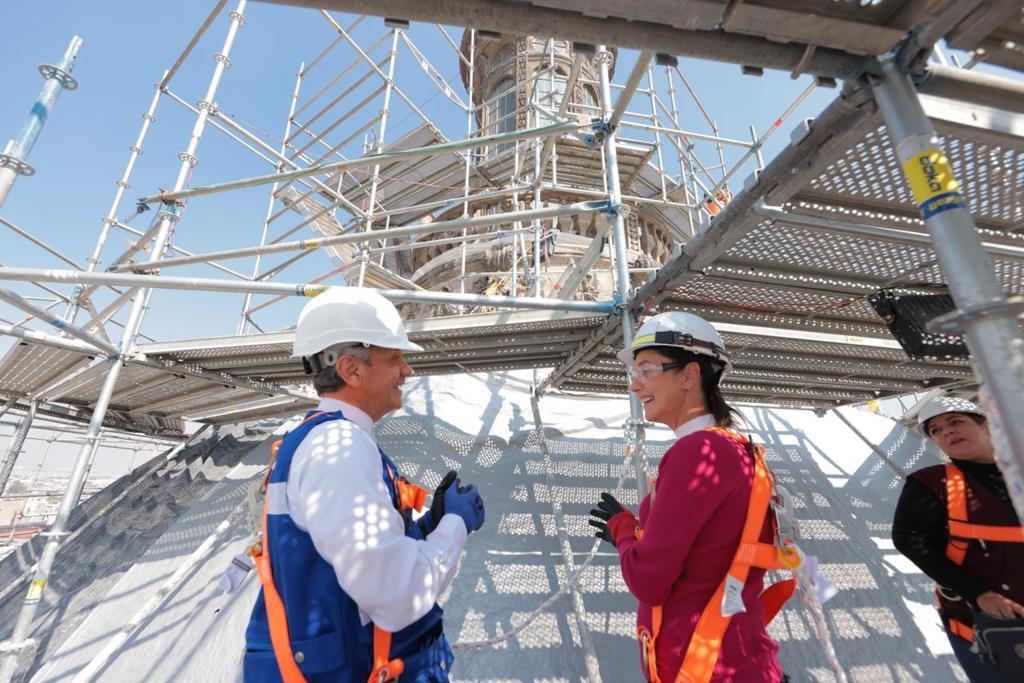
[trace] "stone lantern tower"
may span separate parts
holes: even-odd
[[[540,231],[541,269],[534,273],[536,235],[487,233],[465,245],[441,244],[413,249],[410,279],[424,288],[457,292],[532,295],[539,276],[541,296],[581,299],[610,298],[615,290],[607,243],[610,238],[606,213],[585,213],[546,219],[536,223],[512,223],[491,228],[507,232],[532,228]],[[490,135],[552,124],[565,96],[570,97],[565,116],[585,120],[600,116],[597,58],[614,59],[614,52],[585,58],[571,93],[565,93],[575,54],[569,42],[511,35],[484,41],[466,31],[462,39],[461,75],[474,107],[475,122],[479,135]],[[474,166],[468,180],[469,203],[453,200],[453,206],[435,220],[499,213],[607,198],[601,150],[588,147],[580,138],[568,135],[557,138],[553,156],[542,172],[539,197],[535,197],[537,166],[544,141],[529,140],[482,146],[473,151]],[[669,227],[665,215],[649,210],[649,205],[626,200],[629,265],[640,272],[633,276],[635,286],[646,279],[647,272],[665,262],[675,248],[680,232]],[[638,189],[642,178],[651,186],[657,185],[661,175],[650,161],[654,147],[619,142],[620,182],[625,195],[651,196]],[[471,195],[522,187],[519,193],[474,200]],[[439,231],[420,238],[425,241],[458,237],[460,233]],[[582,279],[579,264],[590,258],[592,266]],[[594,245],[595,236],[602,236],[600,244]]]

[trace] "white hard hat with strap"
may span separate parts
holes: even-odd
[[[733,369],[721,336],[710,323],[695,314],[673,310],[653,316],[642,324],[630,345],[617,353],[618,359],[626,365],[631,365],[637,352],[645,348],[660,347],[670,347],[679,348],[695,354],[708,356],[720,363],[723,368],[723,376]]]
[[[328,365],[333,365],[331,358],[336,360],[335,347],[359,344],[419,353],[423,348],[409,340],[399,313],[392,303],[374,290],[358,287],[332,287],[306,304],[299,316],[293,344],[293,357],[305,358],[315,370],[321,364],[317,356],[326,351],[330,357],[325,360]]]

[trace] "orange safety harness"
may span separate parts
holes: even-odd
[[[305,683],[305,678],[293,656],[284,603],[274,584],[269,551],[267,528],[269,498],[264,498],[261,539],[250,549],[263,589],[271,640],[276,660],[284,683]],[[367,683],[396,683],[404,670],[403,660],[390,658],[392,634],[374,625],[373,652],[374,666]],[[398,511],[403,514],[409,510],[421,510],[425,504],[428,494],[427,490],[400,477],[390,466],[384,466],[396,491],[399,504]],[[272,443],[270,464],[264,482],[264,491],[269,481],[269,473],[282,440]],[[301,425],[325,413],[319,412],[306,416]]]
[[[946,482],[946,497],[949,537],[946,550],[946,557],[959,566],[964,564],[968,547],[967,539],[988,541],[1024,543],[1024,526],[1002,526],[973,524],[968,522],[966,491],[966,482],[962,471],[953,464],[946,464],[945,468]],[[969,642],[974,642],[974,628],[954,618],[948,618],[948,631]],[[943,595],[937,591],[937,595]]]
[[[764,461],[764,447],[752,444],[740,434],[720,427],[708,427],[708,431],[718,432],[739,442],[754,457],[755,469],[750,500],[740,542],[728,571],[702,613],[688,647],[675,683],[708,683],[718,660],[723,639],[733,614],[722,615],[726,593],[736,591],[730,598],[742,601],[741,592],[751,567],[767,569],[796,569],[802,562],[802,556],[793,539],[780,537],[777,521],[773,515],[774,543],[761,543],[759,539],[773,496],[774,480]],[[662,605],[652,606],[651,628],[638,627],[637,632],[640,641],[643,667],[650,683],[661,683],[656,664],[656,642],[662,625]],[[769,623],[796,589],[796,579],[788,579],[774,584],[760,594],[759,599],[765,607],[765,624]],[[636,538],[641,539],[644,531],[637,527]],[[654,501],[654,480],[652,480],[651,505]]]

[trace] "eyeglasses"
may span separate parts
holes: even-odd
[[[644,383],[666,371],[677,369],[684,367],[687,363],[677,362],[658,363],[648,362],[643,362],[628,368],[627,373],[631,382],[637,379]]]

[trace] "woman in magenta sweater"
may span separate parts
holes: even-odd
[[[718,385],[731,366],[720,335],[704,319],[688,313],[670,312],[651,317],[640,329],[631,346],[618,354],[630,370],[630,389],[643,403],[647,420],[666,425],[674,431],[678,441],[664,454],[651,493],[640,502],[639,521],[607,492],[591,515],[598,536],[616,545],[626,585],[639,602],[638,621],[643,672],[647,680],[659,683],[710,681],[725,683],[776,683],[784,678],[777,656],[778,646],[765,631],[765,609],[757,597],[762,593],[764,570],[751,566],[743,582],[722,582],[731,570],[748,517],[755,474],[755,458],[751,445],[731,430],[735,411],[725,403]],[[710,648],[702,646],[712,631],[702,622],[702,634],[694,639],[701,617],[715,596],[720,607],[703,622],[724,621],[724,636]],[[770,544],[774,538],[771,513],[752,525],[754,540]],[[653,633],[657,641],[645,647]]]

